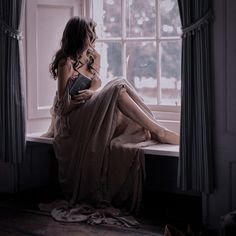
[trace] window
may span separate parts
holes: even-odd
[[[97,24],[98,41],[96,46],[102,57],[101,76],[104,84],[115,76],[124,76],[134,86],[145,102],[154,110],[177,111],[180,105],[180,92],[181,46],[181,27],[177,0],[149,0],[145,1],[141,0],[92,0],[92,17]]]
[[[27,133],[45,132],[49,126],[50,122],[50,109],[56,89],[56,82],[51,78],[48,68],[54,54],[59,47],[62,33],[66,23],[70,17],[80,15],[87,15],[91,14],[98,25],[97,30],[99,38],[97,46],[102,56],[102,60],[101,77],[104,84],[115,76],[124,76],[129,80],[153,111],[157,110],[157,119],[167,127],[178,132],[179,128],[180,80],[180,62],[181,46],[179,13],[178,11],[177,0],[73,0],[38,0],[36,1],[26,1],[26,16],[25,33],[26,71],[27,81],[26,85],[27,97]]]

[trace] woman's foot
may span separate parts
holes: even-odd
[[[167,129],[162,129],[155,133],[152,133],[152,138],[153,138],[161,143],[171,144],[175,145],[179,145],[179,135],[176,133]]]

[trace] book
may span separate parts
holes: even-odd
[[[82,90],[89,89],[91,85],[91,79],[88,77],[82,74],[80,74],[74,79],[72,80],[74,80],[69,90],[69,94],[72,96],[76,95]]]

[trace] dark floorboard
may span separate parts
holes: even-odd
[[[36,189],[15,194],[0,194],[0,236],[27,235],[43,236],[47,235],[58,236],[62,235],[64,236],[87,235],[112,235],[116,236],[127,235],[150,235],[163,236],[163,228],[158,226],[146,219],[142,218],[138,218],[141,224],[138,228],[128,228],[119,226],[97,225],[89,225],[85,223],[61,223],[54,221],[48,213],[41,212],[38,208],[38,203],[49,203],[55,200],[63,197],[61,193],[58,189],[46,188]]]
[[[206,231],[201,224],[201,202],[198,197],[186,196],[179,194],[162,193],[148,190],[144,190],[143,204],[142,209],[137,219],[140,223],[140,227],[138,229],[104,225],[92,226],[85,223],[60,223],[53,220],[49,214],[39,211],[38,206],[39,203],[50,203],[57,199],[62,199],[63,196],[58,187],[45,187],[30,190],[15,194],[0,194],[0,236],[25,235],[45,235],[54,236],[97,235],[155,235],[159,236],[163,235],[165,225],[170,224],[185,232],[189,225],[195,233],[194,236],[201,235],[206,236],[217,235]]]

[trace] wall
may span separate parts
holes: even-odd
[[[205,222],[212,226],[220,226],[220,217],[228,212],[236,209],[236,91],[236,80],[235,76],[236,72],[236,29],[235,25],[236,19],[236,0],[214,0],[214,13],[215,17],[213,35],[213,53],[214,69],[215,87],[213,88],[215,92],[215,145],[215,162],[216,188],[215,192],[209,196],[205,196],[203,201]]]
[[[60,40],[62,36],[63,30],[69,18],[76,15],[82,14],[83,10],[82,5],[82,1],[74,0],[27,0],[26,5],[25,43],[24,41],[26,56],[26,77],[27,85],[26,83],[27,99],[27,133],[32,133],[46,131],[49,126],[50,120],[50,115],[49,111],[52,104],[56,89],[57,83],[50,75],[49,70],[49,65],[52,61],[52,57],[58,49],[60,45]]]

